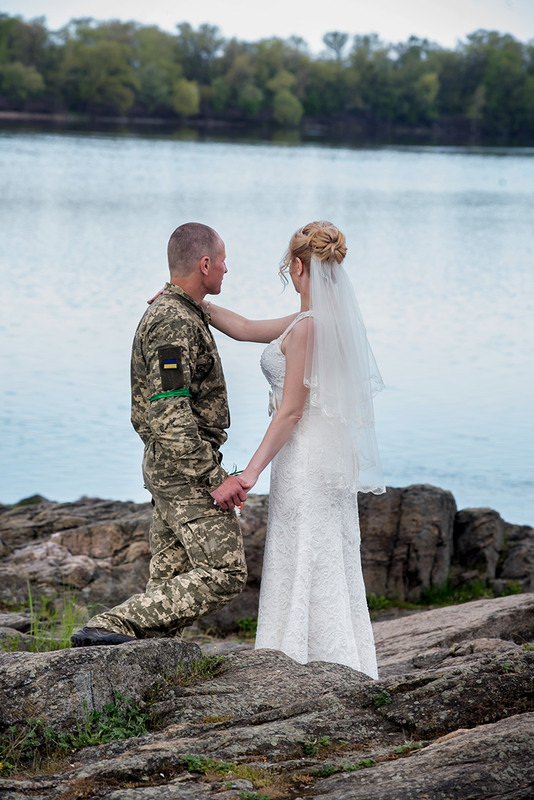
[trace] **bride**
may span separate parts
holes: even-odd
[[[269,343],[261,356],[261,367],[270,385],[270,410],[272,420],[261,443],[240,476],[229,476],[211,495],[225,509],[240,505],[267,465],[272,462],[268,520],[260,597],[256,648],[277,648],[301,664],[319,660],[347,665],[374,678],[378,677],[373,637],[361,568],[357,492],[383,493],[385,489],[374,431],[372,395],[384,387],[366,336],[351,282],[342,264],[347,250],[344,236],[331,222],[313,222],[295,231],[279,273],[287,283],[287,272],[300,299],[300,313],[276,320],[253,321],[208,302],[204,304],[214,327],[238,340]]]

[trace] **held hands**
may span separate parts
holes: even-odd
[[[242,506],[247,498],[247,491],[254,485],[255,481],[248,481],[243,474],[239,476],[229,475],[220,486],[210,493],[213,498],[216,505],[220,505],[224,509],[231,509]]]

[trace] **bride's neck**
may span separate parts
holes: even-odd
[[[309,291],[303,291],[301,288],[300,295],[301,306],[300,309],[300,313],[304,312],[309,311],[310,306],[309,297]]]

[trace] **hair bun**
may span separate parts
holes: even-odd
[[[328,221],[314,221],[297,230],[292,237],[287,251],[282,260],[279,273],[283,281],[287,283],[286,273],[289,269],[291,260],[296,257],[300,258],[308,271],[313,256],[324,262],[341,264],[346,255],[347,251],[345,236],[335,225]]]
[[[320,261],[335,262],[339,264],[344,260],[347,250],[345,236],[338,228],[331,223],[326,221],[312,223],[304,229],[309,228],[308,235],[309,246],[313,253]]]

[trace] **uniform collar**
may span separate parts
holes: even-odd
[[[201,305],[196,300],[183,290],[180,286],[166,282],[164,289],[164,293],[173,295],[183,300],[187,303],[207,322],[207,317]]]

